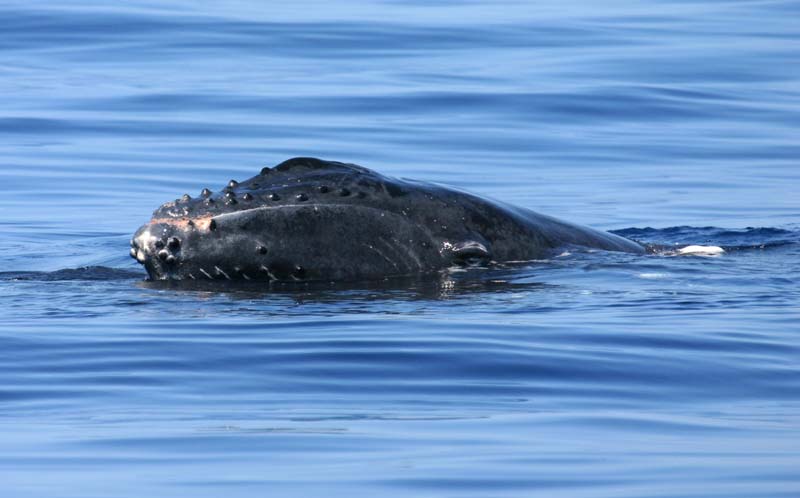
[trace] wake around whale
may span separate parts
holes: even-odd
[[[480,266],[494,263],[543,259],[568,246],[635,253],[646,252],[642,245],[619,236],[570,223],[524,209],[435,184],[388,177],[361,166],[312,158],[293,158],[240,183],[232,179],[220,192],[204,189],[196,199],[188,195],[158,207],[149,223],[138,229],[131,241],[130,255],[144,266],[151,280],[217,280],[310,281],[368,280],[438,271],[455,266]]]

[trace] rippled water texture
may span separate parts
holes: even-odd
[[[794,1],[445,1],[325,2],[89,1],[5,2],[0,5],[0,285],[0,494],[5,497],[411,496],[416,497],[800,497],[800,133],[800,7]],[[262,167],[299,155],[353,162],[393,175],[445,183],[663,247],[659,254],[572,253],[543,262],[365,284],[282,287],[165,286],[143,283],[144,273],[127,255],[129,235],[164,201],[254,175]],[[720,257],[674,257],[665,249],[689,244],[720,245],[727,251]]]

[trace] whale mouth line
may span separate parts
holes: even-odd
[[[195,217],[182,216],[173,218],[154,218],[150,220],[149,225],[161,224],[184,225],[190,221],[203,223],[208,222],[213,219],[222,219],[256,211],[263,211],[278,210],[292,208],[309,208],[332,207],[339,207],[367,209],[384,212],[389,211],[375,207],[355,204],[321,203],[309,203],[307,204],[289,204],[277,206],[261,206],[238,210],[233,212],[214,214],[208,214]]]
[[[221,213],[218,215],[211,217],[215,219],[224,219],[228,217],[233,217],[237,215],[254,211],[268,211],[292,208],[309,208],[332,207],[370,209],[377,211],[387,211],[375,207],[358,204],[321,203],[304,203],[302,204],[289,204],[273,206],[260,206],[236,211],[227,213]]]

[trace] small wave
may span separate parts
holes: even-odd
[[[757,250],[767,250],[792,245],[800,244],[800,230],[770,227],[750,227],[742,229],[732,229],[713,227],[674,226],[665,228],[635,227],[616,230],[611,232],[637,241],[645,245],[651,254],[670,255],[700,254],[708,256],[740,251]],[[140,271],[102,266],[85,266],[51,271],[8,271],[0,272],[0,281],[107,281],[137,279],[142,281],[145,275]],[[407,286],[420,288],[420,282],[434,282],[442,284],[435,279],[414,276],[409,279],[391,279],[392,285],[388,285],[385,281],[380,287],[402,288]],[[182,282],[177,283],[173,282],[166,283],[145,281],[145,285],[155,287],[166,286],[170,287],[181,286],[187,290],[206,290],[201,284]],[[471,273],[464,281],[484,281]],[[220,282],[214,282],[213,288],[220,288]],[[559,256],[569,256],[571,252],[565,252]],[[256,287],[263,290],[260,284]],[[304,288],[311,284],[305,283]],[[329,286],[326,282],[323,287]],[[236,284],[242,286],[247,284]]]
[[[64,269],[49,272],[37,271],[22,271],[0,272],[0,280],[11,281],[70,281],[75,280],[98,281],[103,281],[133,279],[141,279],[143,275],[139,272],[135,271],[101,266],[88,266],[76,268]]]
[[[678,226],[665,228],[629,228],[612,231],[615,234],[635,240],[648,246],[652,252],[660,252],[667,249],[672,250],[677,246],[716,246],[721,248],[726,252],[731,252],[749,250],[763,250],[792,245],[800,243],[800,231],[773,227],[749,227],[742,229],[732,229],[716,227],[703,227]]]

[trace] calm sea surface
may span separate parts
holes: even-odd
[[[698,497],[800,497],[800,3],[793,1],[359,1],[347,2],[77,1],[39,2],[0,2],[0,495],[8,498],[193,497]],[[354,162],[388,174],[448,184],[661,246],[711,243],[728,250],[719,257],[583,253],[518,267],[445,273],[436,278],[320,288],[166,288],[143,284],[144,273],[128,256],[128,238],[161,202],[253,175],[262,167],[299,155]]]

